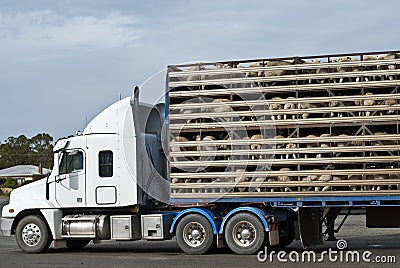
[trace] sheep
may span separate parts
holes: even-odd
[[[386,174],[375,174],[374,176],[373,174],[373,179],[376,180],[385,180],[389,179],[389,176]],[[374,190],[379,191],[381,190],[381,185],[373,185],[371,189],[371,190],[376,191]]]
[[[371,146],[391,145],[395,145],[398,143],[395,141],[388,140],[380,139],[382,140],[371,141]],[[374,151],[371,151],[370,154],[370,156],[379,156],[378,152]],[[373,134],[375,135],[379,135],[379,136],[383,135],[387,135],[387,133],[385,132],[377,132]],[[389,152],[387,153],[391,154],[390,150],[389,150],[385,152]]]
[[[220,99],[215,99],[211,102],[214,103],[220,103],[220,105],[212,108],[212,112],[219,113],[229,113],[234,111],[231,106],[223,103],[230,102],[230,100],[229,99],[219,98]],[[232,121],[232,117],[228,115],[227,117],[221,116],[216,118],[223,120],[227,122],[231,122]]]
[[[322,68],[318,68],[315,72],[316,74],[320,74],[325,75],[323,74],[328,74],[330,73],[330,69],[325,67],[320,67]],[[329,78],[324,78],[320,79],[317,79],[317,83],[322,84],[329,83]]]
[[[297,108],[305,110],[312,108],[314,108],[318,107],[314,104],[313,104],[306,102],[302,101],[304,102],[299,102],[298,106],[300,106]],[[306,112],[303,112],[302,114],[302,118],[305,119],[307,119],[308,118],[310,114]]]
[[[211,144],[207,145],[202,145],[199,143],[197,146],[197,151],[201,153],[203,151],[207,151],[214,152],[218,149],[216,145]],[[205,136],[202,139],[201,135],[197,135],[196,137],[196,141],[201,142],[199,141],[214,141],[215,139],[215,137],[209,135]],[[215,154],[214,156],[200,156],[200,161],[211,161],[215,158]]]
[[[338,141],[337,143],[336,141],[336,146],[339,147],[345,147],[348,143],[348,141]],[[338,137],[344,138],[348,138],[348,135],[344,134],[340,134]]]
[[[284,144],[280,143],[276,143],[275,145],[275,149],[282,149],[286,146]],[[278,141],[276,140],[282,139],[286,138],[285,137],[281,135],[278,135],[274,137],[275,141],[276,142]],[[281,154],[280,157],[282,159],[284,158],[283,154]]]
[[[291,176],[285,175],[282,174],[277,176],[277,180],[280,182],[286,182],[293,181],[293,178],[289,177]],[[291,171],[291,169],[289,168],[282,168],[281,167],[280,172],[285,173],[283,172]],[[285,192],[289,192],[292,191],[289,187],[285,187],[284,190]]]
[[[301,179],[302,181],[307,182],[313,182],[317,180],[318,180],[318,175],[308,175],[308,176]],[[312,187],[308,187],[302,190],[306,191],[310,191],[312,188]]]
[[[326,141],[328,142],[321,142],[320,145],[321,148],[329,148],[330,146],[330,141]],[[332,136],[329,134],[321,134],[320,137],[323,138],[328,138]],[[316,156],[316,158],[322,158],[322,154],[320,153],[319,152]]]
[[[263,67],[264,65],[265,64],[261,61],[248,65],[247,67],[241,64],[237,65],[237,69],[246,68]],[[243,74],[247,77],[254,77],[263,76],[264,74],[264,72],[262,71],[256,72],[258,71],[248,71]]]
[[[283,117],[283,119],[285,119],[286,120],[288,115],[290,115],[290,111],[292,109],[296,109],[296,103],[292,102],[286,102],[283,107],[284,110],[290,110],[288,111],[289,113],[285,113]],[[294,119],[296,119],[296,114],[291,114],[291,118]],[[293,100],[296,98],[292,97],[288,97],[287,100]]]
[[[381,116],[385,114],[389,115],[397,113],[395,112],[397,111],[393,108],[391,108],[389,107],[397,104],[397,99],[385,99],[387,100],[383,100],[380,104],[381,105],[389,106],[387,110],[383,111],[380,111],[380,114]]]
[[[258,186],[265,181],[265,177],[254,177],[252,178],[251,178],[250,182],[252,183],[251,185],[253,186],[254,183],[254,185]],[[249,192],[258,191],[256,192],[261,192],[261,188],[259,187],[251,187],[249,188]],[[274,188],[271,188],[271,192],[273,189]],[[267,180],[270,181],[271,177],[270,179]]]
[[[287,149],[297,149],[298,147],[297,145],[292,143],[288,143],[285,147]],[[291,154],[287,153],[289,154],[286,154],[286,159],[289,159],[292,155],[294,160],[295,159],[298,157],[296,157],[296,153]]]
[[[231,144],[227,144],[229,145],[219,145],[217,149],[220,150],[222,150],[227,151],[232,149],[231,146]],[[229,154],[222,156],[223,160],[231,160],[231,155]],[[223,140],[227,141],[231,141],[232,144],[231,138],[229,137],[228,137]]]
[[[324,174],[322,175],[318,178],[318,182],[327,182],[332,180],[332,175],[328,174]],[[330,186],[324,186],[322,189],[322,191],[326,191],[330,190]],[[321,189],[320,187],[316,187],[315,190],[316,191],[320,191]]]
[[[185,137],[181,136],[177,136],[173,138],[170,143],[170,148],[171,152],[177,152],[192,151],[197,149],[194,147],[179,147],[177,144],[177,142],[186,142],[190,141]],[[176,157],[178,156],[173,156],[172,158],[174,162],[184,161],[186,160],[191,161],[195,160],[191,157],[187,158],[183,156]]]
[[[331,111],[330,113],[330,117],[335,117],[335,115],[337,115],[338,119],[339,118],[343,117],[343,112],[339,111],[335,113],[337,114],[334,113],[336,112]],[[330,101],[330,107],[340,107],[340,102],[336,101]]]
[[[262,150],[263,148],[262,144],[260,143],[251,143],[250,145],[250,149],[253,150]],[[261,140],[263,139],[263,135],[259,134],[256,134],[251,136],[250,140]],[[251,155],[251,158],[252,160],[257,159],[262,159],[262,152],[261,154],[253,155]]]
[[[182,116],[189,115],[194,113],[198,113],[202,110],[199,108],[183,108],[183,105],[190,104],[198,104],[198,103],[192,100],[189,100],[179,105],[182,105],[182,108],[176,108],[178,109],[170,112],[173,114],[179,114],[184,115]],[[185,119],[184,122],[188,124],[193,123],[200,123],[202,119],[198,118],[191,118],[189,119]]]
[[[363,62],[364,61],[372,61],[377,60],[377,57],[372,55],[366,55],[362,57]],[[370,81],[376,80],[375,76],[362,75],[363,80],[367,82]],[[362,69],[363,71],[367,71],[376,70],[376,66],[363,66]],[[360,80],[358,77],[356,82],[359,82]]]
[[[240,172],[241,173],[240,176],[236,177],[235,177],[234,181],[236,185],[237,184],[243,182],[249,182],[249,178],[248,177],[244,175],[245,170],[243,169],[237,169],[236,172]],[[244,187],[239,187],[236,189],[240,192],[243,192],[247,189]]]
[[[359,100],[355,100],[354,103],[357,106],[374,106],[375,104],[375,99],[371,98],[369,99]],[[369,111],[365,111],[365,116],[367,116],[367,117],[371,115],[371,112]],[[364,95],[365,96],[373,96],[373,93],[369,92]],[[362,111],[360,111],[359,114],[359,116],[362,116]]]
[[[400,58],[400,55],[396,53],[391,53],[384,56],[380,56],[379,55],[378,60],[391,60]],[[394,70],[396,69],[396,65],[394,64],[388,64],[390,65],[384,64],[386,65],[378,65],[377,68],[379,70]],[[381,78],[382,80],[386,79],[393,80],[395,79],[395,77],[391,75],[382,75]]]
[[[306,144],[306,147],[307,149],[319,147],[319,143],[317,142],[311,142],[310,140],[310,142]],[[306,138],[311,139],[316,138],[316,136],[314,135],[309,135],[307,136],[306,137]],[[308,158],[309,156],[307,152],[306,152],[304,156],[304,158]]]
[[[355,174],[353,175],[348,175],[348,180],[362,180],[363,176],[362,178],[362,175]],[[355,191],[357,190],[357,187],[354,185],[349,185],[350,190]]]
[[[305,69],[304,71],[303,69],[303,74],[315,74],[317,73],[317,69]],[[321,62],[321,61],[317,59],[313,59],[312,61],[306,61],[305,64],[320,64]],[[313,83],[313,79],[311,78],[309,78],[308,81],[309,84],[312,84]]]
[[[272,120],[280,120],[282,119],[282,115],[278,114],[279,115],[274,115],[274,110],[282,110],[283,106],[281,100],[283,100],[279,97],[275,97],[270,100],[275,101],[277,101],[276,102],[269,104],[269,108],[271,111],[272,116]]]
[[[187,81],[194,81],[199,80],[207,78],[206,77],[198,75],[191,75],[187,76]],[[202,65],[197,65],[192,67],[191,67],[186,71],[198,71],[205,70],[205,67]]]
[[[339,66],[338,68],[337,66],[337,71],[340,72],[351,72],[353,71],[353,67],[349,66]],[[356,61],[356,59],[353,59],[349,57],[342,57],[333,61],[340,62],[347,62]],[[341,77],[338,82],[340,83],[344,82],[345,77]]]
[[[270,60],[272,61],[268,61],[266,65],[268,67],[283,66],[292,64],[291,62],[282,60]],[[268,70],[264,72],[264,76],[280,76],[288,72],[285,70],[277,69],[279,70]]]

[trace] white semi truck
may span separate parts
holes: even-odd
[[[202,254],[226,245],[236,254],[255,254],[262,246],[284,247],[298,237],[306,247],[322,243],[324,235],[333,233],[333,220],[342,209],[350,212],[353,207],[366,208],[368,227],[399,227],[400,203],[400,134],[399,130],[400,86],[399,50],[377,52],[188,64],[168,66],[165,102],[152,106],[139,102],[139,89],[135,88],[132,98],[123,99],[108,107],[90,122],[82,133],[57,141],[54,147],[54,168],[48,177],[19,188],[11,192],[9,204],[4,207],[0,221],[0,235],[15,235],[18,246],[25,252],[36,253],[46,251],[51,244],[55,247],[82,248],[91,241],[96,243],[105,240],[163,240],[175,238],[181,249],[188,254]]]

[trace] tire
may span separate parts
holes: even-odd
[[[18,224],[16,228],[16,240],[18,245],[20,249],[27,253],[41,253],[47,250],[52,242],[52,238],[49,229],[46,224],[44,219],[40,216],[36,215],[30,215],[23,218]]]
[[[216,236],[213,232],[212,226],[208,220],[204,216],[196,214],[192,214],[183,217],[179,222],[177,226],[176,232],[176,236],[178,244],[182,251],[188,254],[193,255],[197,255],[204,254],[215,249],[216,247],[217,240]]]
[[[91,240],[85,239],[68,239],[67,241],[66,239],[67,248],[71,250],[77,250],[82,248],[86,246],[90,243]]]
[[[233,216],[228,221],[224,233],[226,242],[228,246],[234,253],[242,255],[247,255],[254,254],[259,251],[261,247],[265,245],[266,238],[266,234],[264,226],[257,216],[253,214],[249,213],[240,213]]]

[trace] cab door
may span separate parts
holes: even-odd
[[[78,149],[73,149],[71,150],[65,150],[60,153],[59,160],[59,173],[56,177],[55,184],[55,195],[57,203],[62,207],[82,207],[86,206],[86,183],[85,160],[85,155],[83,151]]]

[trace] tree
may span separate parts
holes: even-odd
[[[13,166],[17,165],[30,164],[45,167],[51,168],[53,165],[53,143],[52,145],[53,139],[49,134],[44,133],[40,133],[35,136],[29,139],[25,135],[21,135],[16,138],[14,137],[9,137],[4,143],[0,143],[0,169],[2,169]]]

